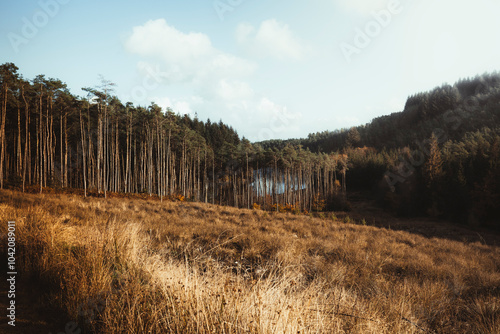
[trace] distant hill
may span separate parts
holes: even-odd
[[[416,94],[408,98],[403,111],[375,118],[370,123],[353,128],[313,133],[304,139],[276,140],[265,141],[260,143],[263,147],[284,147],[288,144],[300,144],[314,152],[323,152],[328,153],[341,150],[352,144],[359,147],[367,146],[379,149],[393,149],[407,146],[414,147],[416,141],[421,141],[430,137],[436,130],[441,131],[447,139],[460,140],[466,133],[488,128],[498,128],[500,124],[500,73],[492,73],[461,80],[453,85],[444,85],[427,92]],[[359,140],[354,143],[348,141],[349,131],[355,129],[359,134]]]

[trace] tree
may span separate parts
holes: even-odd
[[[427,188],[432,188],[440,178],[442,174],[442,163],[441,154],[437,138],[435,134],[433,133],[430,139],[430,144],[429,155],[426,162],[424,166],[424,175],[426,182]]]
[[[348,147],[356,147],[360,142],[361,141],[361,137],[359,132],[356,127],[352,127],[347,134],[346,145]]]
[[[441,153],[436,135],[433,133],[430,140],[430,146],[428,159],[424,165],[423,170],[423,174],[428,194],[427,197],[430,200],[428,212],[431,215],[436,216],[440,214],[440,204],[439,206],[440,198],[440,184],[441,178],[443,174]]]
[[[4,184],[5,160],[7,145],[6,139],[5,128],[7,121],[7,102],[10,89],[14,87],[17,83],[19,79],[17,72],[19,68],[12,63],[6,63],[0,66],[0,78],[2,102],[1,106],[0,117],[0,188],[3,188]]]

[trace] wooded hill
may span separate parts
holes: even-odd
[[[283,148],[289,145],[298,145],[317,153],[345,152],[349,158],[347,177],[351,188],[371,190],[382,205],[404,215],[428,214],[450,218],[456,221],[477,224],[485,224],[498,227],[500,214],[500,74],[494,73],[461,80],[452,86],[447,84],[427,92],[416,94],[409,97],[403,111],[374,119],[368,124],[348,129],[310,134],[306,139],[276,140],[259,143],[265,148]]]
[[[83,89],[84,97],[72,95],[62,81],[41,75],[31,80],[23,79],[14,63],[0,65],[1,100],[0,127],[0,185],[40,191],[45,187],[80,188],[90,193],[106,196],[108,192],[139,193],[241,207],[296,212],[346,209],[345,195],[348,187],[374,190],[381,204],[402,214],[427,214],[450,217],[463,222],[493,224],[499,215],[500,191],[499,171],[500,121],[500,75],[487,74],[409,97],[403,112],[374,119],[371,123],[350,129],[312,134],[305,139],[251,143],[226,124],[201,120],[162,109],[154,103],[146,107],[121,102],[113,93],[113,84],[102,78],[98,87]]]

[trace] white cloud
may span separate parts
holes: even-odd
[[[251,99],[254,95],[254,91],[247,83],[239,81],[220,80],[216,88],[216,94],[223,99],[229,101],[236,100]]]
[[[287,107],[277,104],[266,97],[262,97],[256,106],[255,112],[251,116],[254,123],[260,119],[264,120],[259,125],[259,131],[250,139],[260,141],[279,138],[290,138],[294,137],[294,133],[298,132],[302,124],[301,123],[302,114],[297,112],[290,112]]]
[[[181,114],[185,114],[193,116],[194,114],[194,113],[191,108],[190,103],[185,101],[179,101],[175,103],[172,109],[175,111],[173,112],[177,112]]]
[[[265,113],[275,113],[286,112],[288,108],[281,106],[280,106],[273,102],[267,98],[262,98],[257,108],[261,111]]]
[[[165,20],[159,19],[134,28],[132,34],[125,42],[125,46],[128,51],[141,57],[137,64],[138,72],[142,78],[142,82],[131,90],[131,97],[138,96],[144,101],[154,101],[165,110],[169,106],[174,112],[193,116],[197,112],[201,120],[208,118],[214,121],[222,120],[237,129],[240,134],[252,140],[260,140],[272,138],[287,138],[300,128],[300,114],[290,113],[286,107],[273,102],[252,88],[247,79],[254,73],[257,67],[255,63],[217,49],[212,44],[208,36],[200,33],[184,33],[167,24]],[[269,46],[268,54],[277,58],[284,57],[296,59],[302,56],[302,50],[287,27],[273,20],[264,22],[258,31],[239,29],[240,39],[249,38],[262,48]]]
[[[170,98],[166,97],[154,97],[153,99],[156,104],[161,107],[164,112],[165,110],[166,112],[167,108],[172,108],[173,104]]]
[[[152,100],[165,111],[169,108],[174,112],[182,115],[186,114],[194,117],[194,112],[192,109],[192,102],[196,103],[197,98],[193,97],[188,101],[180,99],[171,99],[168,97],[154,97]]]
[[[160,63],[160,69],[159,74],[166,83],[206,83],[214,78],[225,77],[235,77],[248,75],[254,72],[257,65],[247,60],[225,53],[213,47],[209,37],[201,33],[184,33],[171,26],[163,19],[147,21],[144,25],[134,27],[131,36],[125,41],[125,48],[130,52],[148,58],[156,64]]]
[[[236,31],[236,39],[238,43],[243,44],[248,42],[248,41],[255,32],[255,28],[251,25],[247,23],[240,23],[237,28]]]
[[[251,25],[246,23],[241,23],[236,30],[236,39],[239,44],[250,52],[260,57],[271,57],[280,60],[286,59],[299,60],[303,58],[306,52],[306,47],[303,45],[304,43],[294,36],[288,25],[279,22],[274,19],[270,19],[262,22],[258,30]]]
[[[137,26],[133,28],[133,33],[126,42],[126,46],[130,52],[146,56],[155,55],[160,56],[166,60],[174,62],[178,62],[188,60],[194,60],[211,54],[213,50],[210,40],[207,36],[201,33],[182,33],[173,27],[168,25],[164,19],[151,20],[142,26]]]
[[[251,97],[247,99],[215,99],[198,104],[193,99],[189,100],[191,108],[196,111],[201,119],[209,118],[213,121],[217,121],[221,119],[225,123],[237,129],[240,136],[244,136],[251,141],[260,141],[270,139],[295,137],[297,132],[300,131],[303,125],[302,115],[297,112],[291,112],[286,106],[278,104],[267,97],[253,93]]]

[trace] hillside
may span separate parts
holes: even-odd
[[[310,134],[308,138],[258,143],[267,149],[283,149],[291,145],[302,147],[318,154],[331,155],[342,151],[349,159],[346,175],[349,185],[348,190],[363,190],[372,192],[372,197],[383,207],[399,215],[440,217],[457,223],[475,226],[487,226],[498,229],[500,213],[500,111],[500,74],[492,73],[461,80],[453,85],[446,84],[430,91],[416,94],[408,98],[403,111],[376,118],[368,124],[347,129]]]
[[[63,309],[67,319],[78,323],[78,328],[93,333],[320,333],[498,333],[500,329],[500,285],[498,236],[484,235],[483,241],[459,241],[443,236],[428,237],[402,230],[370,226],[372,219],[356,220],[344,213],[326,216],[298,215],[216,206],[211,204],[118,198],[84,198],[74,195],[38,195],[2,190],[0,194],[0,214],[2,221],[15,220],[19,272],[36,286],[42,286],[51,307]],[[6,224],[2,224],[0,231],[5,246]],[[52,332],[60,332],[65,328],[53,328]]]

